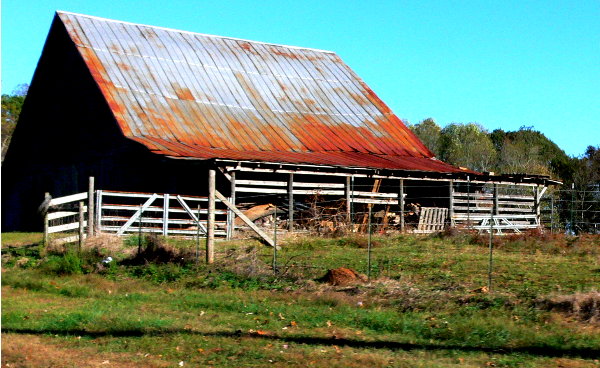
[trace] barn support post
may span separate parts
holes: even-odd
[[[93,176],[90,175],[88,185],[88,202],[87,211],[88,215],[87,234],[88,237],[92,237],[95,233],[95,227],[94,218],[95,220],[94,211],[95,207],[94,206],[94,182],[95,180]]]
[[[534,209],[536,217],[536,223],[540,224],[541,223],[540,218],[540,201],[541,197],[540,193],[539,184],[533,188],[534,192]]]
[[[449,209],[448,213],[449,221],[449,226],[452,227],[454,226],[454,181],[450,179],[449,184]]]
[[[471,229],[472,223],[471,225],[470,215],[471,211],[470,206],[471,193],[470,195],[470,177],[471,176],[467,175],[467,228],[470,229]]]
[[[352,228],[353,217],[354,205],[354,175],[351,175],[350,186],[350,224]]]
[[[214,248],[215,220],[215,207],[216,175],[216,171],[213,169],[209,169],[208,174],[208,188],[209,192],[208,205],[207,233],[206,252],[206,263],[211,264],[214,262]]]
[[[551,209],[551,213],[550,226],[550,230],[551,234],[554,234],[554,215],[555,217],[554,210],[554,196],[553,196],[549,199],[551,199],[551,205],[550,203]]]
[[[227,209],[227,227],[226,232],[227,232],[226,236],[227,240],[232,239],[235,235],[235,214],[231,209]],[[230,174],[230,196],[229,200],[235,207],[236,201],[236,172],[233,170]]]
[[[79,223],[78,224],[79,229],[78,236],[78,253],[81,254],[84,239],[85,227],[84,201],[79,201],[78,214],[78,219]],[[89,212],[89,207],[88,210]]]
[[[405,223],[404,214],[405,216],[404,210],[405,206],[404,185],[404,180],[400,178],[399,183],[399,196],[398,200],[400,208],[400,225],[401,233],[404,233],[405,229]]]
[[[345,191],[346,205],[346,220],[348,224],[350,224],[351,218],[351,178],[350,176],[346,176],[345,187],[344,186]]]
[[[288,230],[290,233],[293,232],[294,214],[294,201],[293,190],[294,174],[290,172],[288,180]],[[275,212],[275,220],[277,216],[277,212]]]
[[[499,215],[499,210],[500,212],[498,201],[498,185],[499,184],[495,183],[493,185],[493,205],[494,213],[495,215]]]

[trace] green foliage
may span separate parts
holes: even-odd
[[[1,97],[1,125],[2,145],[1,158],[4,159],[5,155],[13,133],[19,118],[28,88],[28,85],[21,85],[10,95],[3,94]]]
[[[128,269],[128,271],[132,276],[146,279],[158,284],[168,282],[174,282],[179,280],[185,276],[190,272],[190,268],[167,262],[166,264],[149,264],[141,266],[133,266]]]
[[[436,157],[440,157],[441,152],[440,151],[441,127],[431,118],[427,118],[418,123],[414,125],[410,125],[409,127],[425,145]]]
[[[440,149],[440,159],[453,165],[465,167],[478,171],[493,171],[496,160],[496,152],[493,144],[486,131],[481,125],[474,123],[461,124],[455,123],[451,123],[441,130]]]
[[[83,273],[83,264],[81,259],[75,252],[69,252],[63,255],[50,255],[46,260],[41,266],[43,270],[50,274],[61,275],[66,275],[79,274]]]

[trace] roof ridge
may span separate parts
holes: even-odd
[[[84,17],[104,21],[125,24],[146,27],[168,31],[196,35],[214,38],[234,40],[235,41],[240,41],[273,46],[283,47],[291,49],[306,50],[325,53],[336,54],[334,51],[313,48],[280,44],[244,39],[239,38],[194,32],[165,27],[156,26],[139,23],[136,23],[106,18],[61,10],[56,10],[57,15],[63,14]]]

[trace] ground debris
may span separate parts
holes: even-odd
[[[535,300],[534,302],[537,307],[544,310],[553,311],[573,316],[582,321],[591,323],[600,324],[600,292],[591,292],[587,293],[579,293],[564,295],[542,297]]]
[[[341,268],[333,269],[328,270],[327,272],[319,281],[328,283],[335,286],[339,286],[360,284],[366,282],[367,280],[366,276],[359,273],[351,269],[342,267]]]

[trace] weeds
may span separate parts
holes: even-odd
[[[514,237],[497,240],[493,293],[486,291],[487,247],[473,233],[460,233],[421,237],[411,236],[377,237],[373,253],[372,280],[357,285],[335,286],[315,281],[331,269],[347,266],[363,274],[366,269],[366,253],[362,237],[289,239],[280,253],[280,274],[273,274],[271,249],[247,242],[218,243],[216,261],[214,265],[194,264],[194,243],[157,237],[144,239],[139,253],[136,238],[130,238],[123,244],[110,239],[88,240],[81,253],[48,254],[35,247],[3,250],[3,351],[6,337],[35,332],[46,344],[55,344],[64,349],[91,349],[87,357],[105,354],[127,354],[127,361],[149,362],[151,357],[161,357],[152,364],[172,366],[183,360],[192,366],[220,365],[225,366],[304,366],[313,361],[315,366],[384,366],[407,360],[407,366],[447,366],[457,364],[476,366],[552,366],[560,356],[562,366],[591,364],[600,348],[597,325],[599,303],[595,289],[600,282],[594,239],[582,237],[575,239]],[[108,256],[114,257],[112,262],[102,262]],[[16,262],[28,257],[21,267]]]

